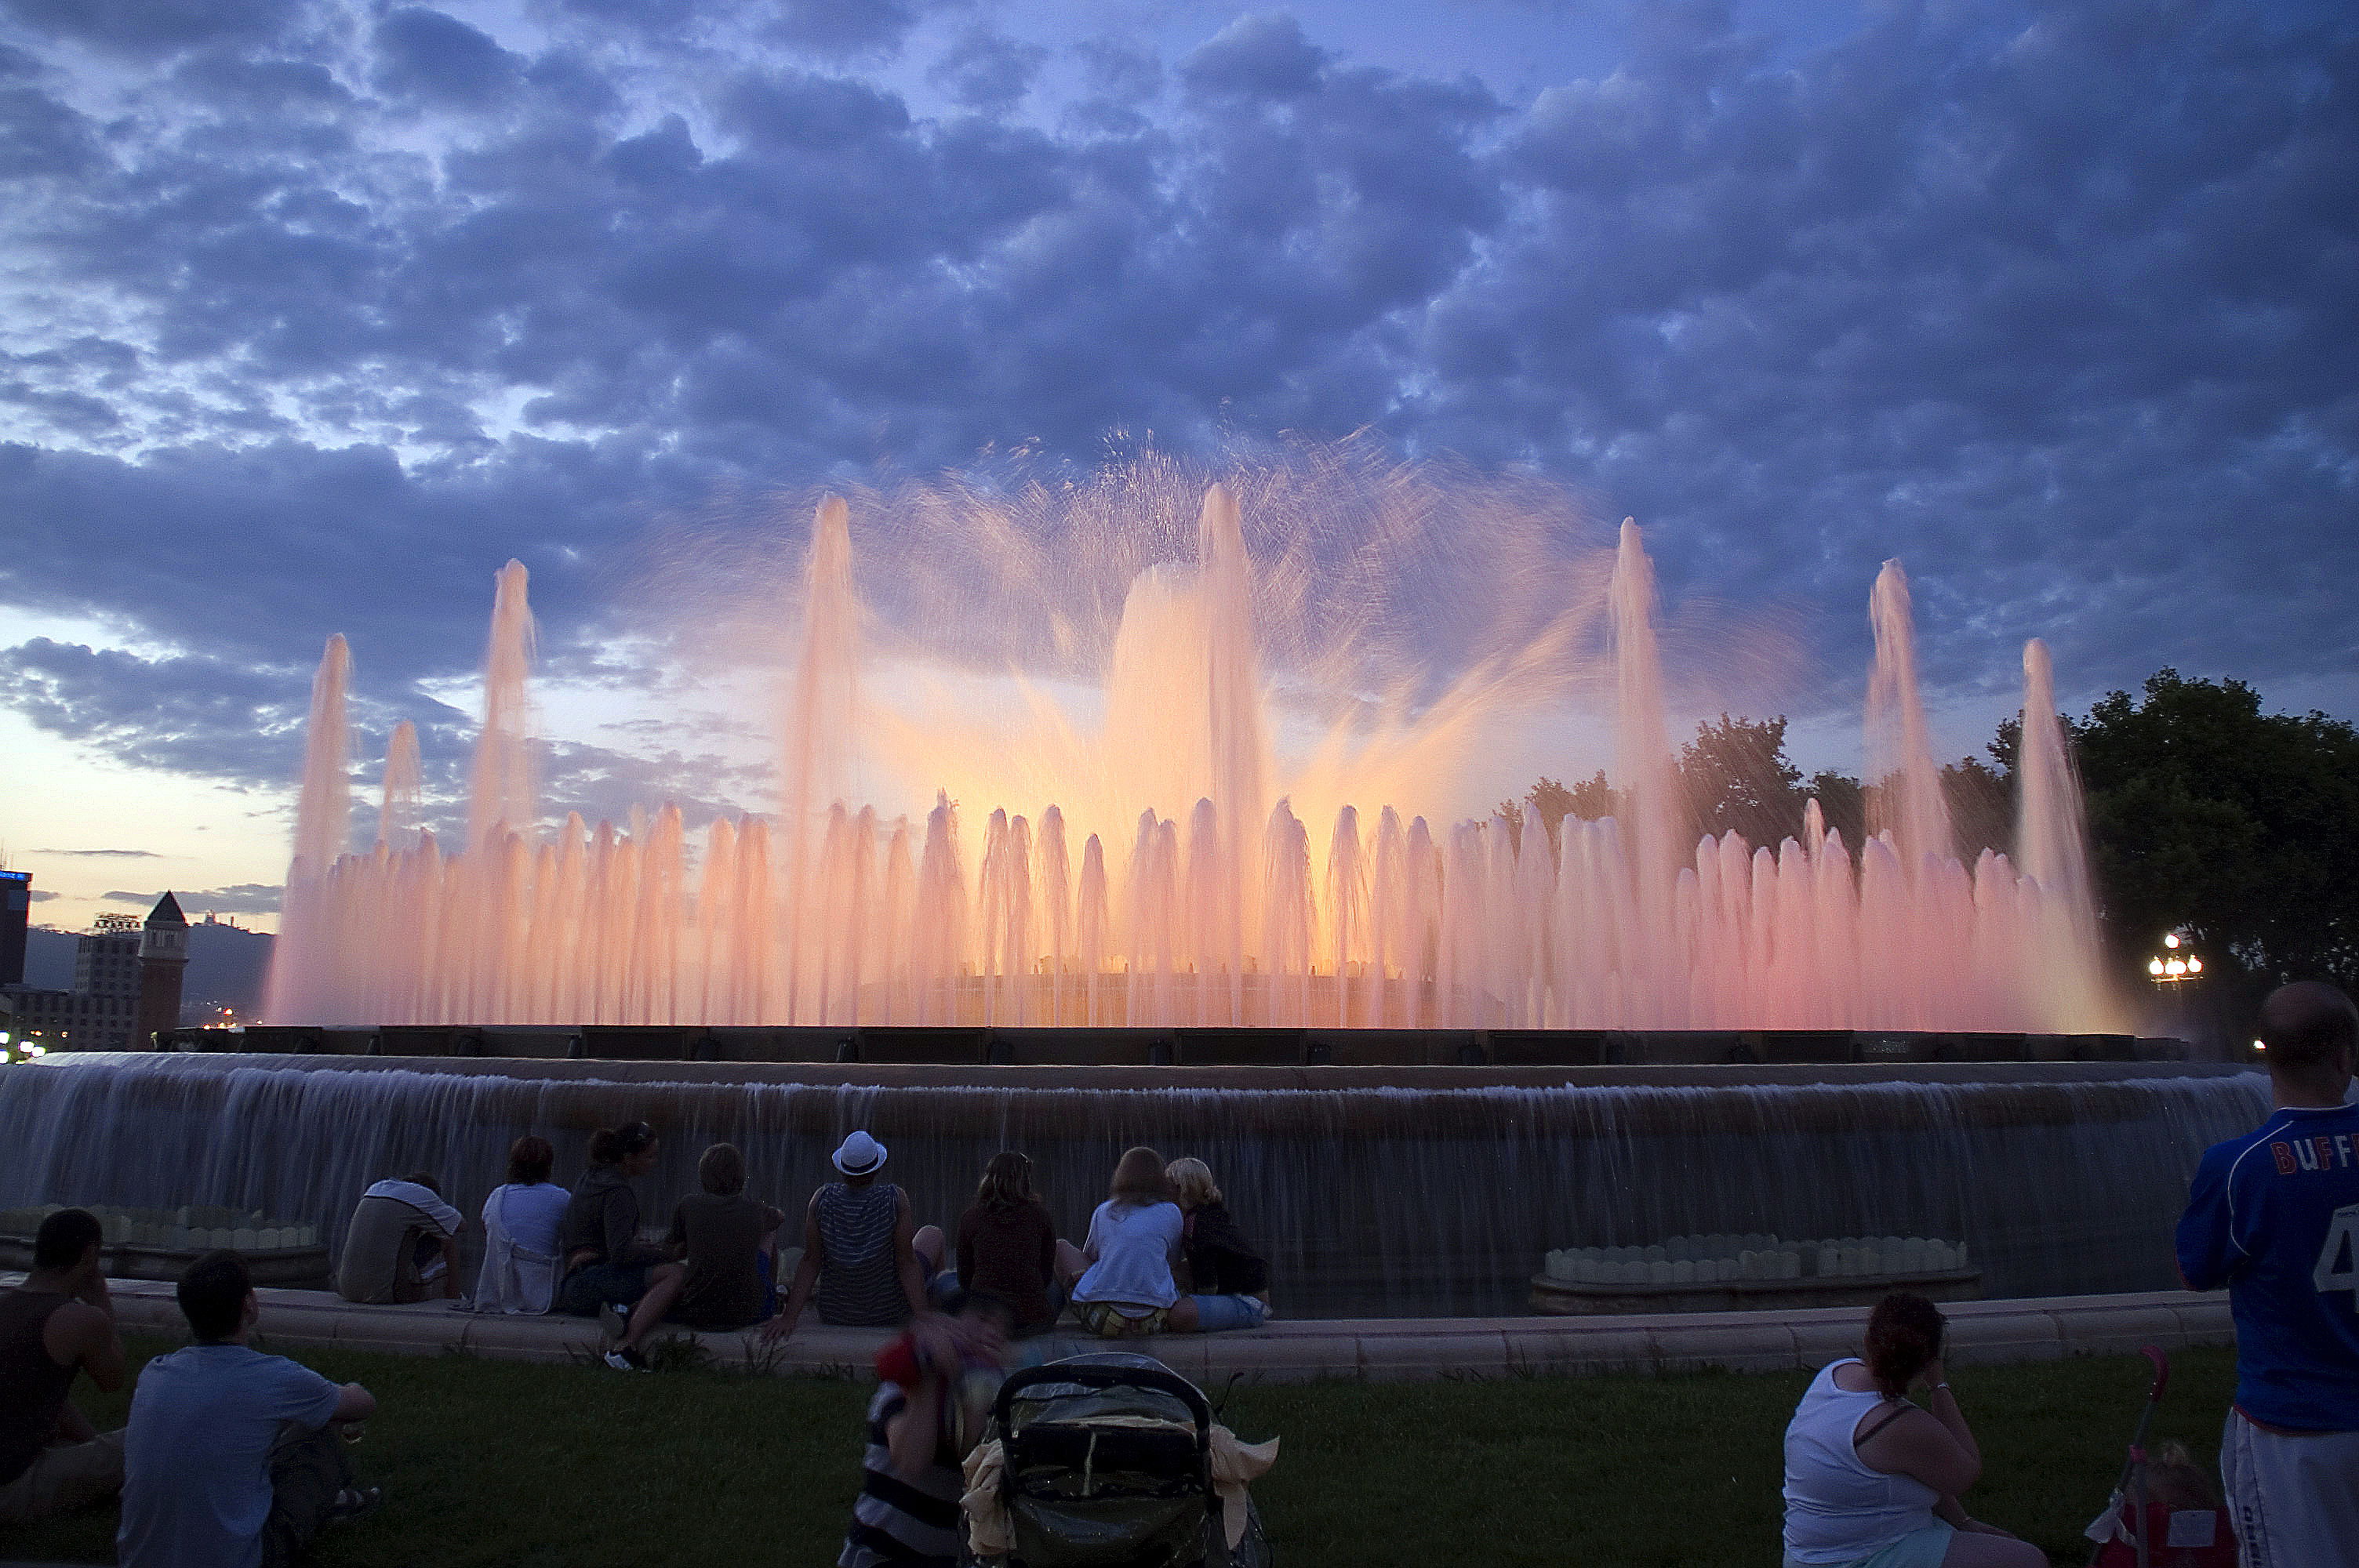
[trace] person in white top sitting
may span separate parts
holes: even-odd
[[[457,1299],[458,1237],[464,1222],[457,1210],[442,1199],[436,1178],[423,1172],[375,1183],[364,1193],[347,1227],[335,1280],[337,1292],[347,1301],[370,1304],[417,1303],[435,1294]]]
[[[1195,1303],[1179,1292],[1172,1266],[1181,1259],[1185,1218],[1174,1197],[1161,1156],[1151,1148],[1135,1147],[1125,1152],[1114,1172],[1110,1198],[1094,1210],[1084,1246],[1078,1249],[1060,1239],[1057,1244],[1057,1268],[1084,1327],[1103,1337],[1130,1337],[1170,1331],[1191,1332],[1200,1327]]]
[[[550,1180],[555,1151],[547,1140],[529,1133],[515,1141],[508,1153],[507,1182],[488,1194],[481,1212],[484,1238],[484,1259],[471,1304],[474,1311],[539,1314],[549,1310],[560,1266],[559,1229],[571,1194]]]
[[[1968,1515],[1958,1499],[1978,1478],[1983,1465],[1978,1448],[1951,1392],[1940,1357],[1945,1321],[1934,1303],[1919,1295],[1897,1292],[1879,1302],[1867,1323],[1863,1358],[1844,1358],[1823,1368],[1806,1392],[1785,1434],[1784,1568],[2049,1568],[2040,1549]],[[1913,1382],[1928,1389],[1928,1409],[1903,1397]]]

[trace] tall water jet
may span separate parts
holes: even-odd
[[[2016,849],[2017,867],[2039,888],[2053,927],[2038,935],[2039,958],[2062,1000],[2060,1011],[2076,1028],[2093,1030],[2114,1027],[2120,1010],[2108,994],[2098,965],[2101,952],[2093,889],[2089,873],[2082,797],[2056,704],[2051,657],[2043,639],[2027,640],[2023,657],[2025,689],[2017,755],[2018,784]]]
[[[292,856],[287,878],[280,938],[275,943],[266,1007],[270,1017],[323,1016],[340,1009],[329,989],[338,981],[337,914],[325,897],[327,883],[350,842],[350,733],[347,706],[351,663],[347,640],[340,633],[328,637],[311,687],[302,782],[297,807]]]
[[[1876,787],[1877,819],[1873,827],[1893,831],[1905,874],[1914,879],[1927,856],[1947,857],[1954,853],[1949,813],[1931,745],[1919,688],[1911,597],[1906,574],[1897,558],[1885,561],[1871,593],[1870,620],[1875,640],[1875,663],[1869,689],[1866,736],[1870,782]]]
[[[389,739],[384,772],[376,841],[393,850],[412,849],[419,820],[419,796],[422,785],[422,766],[415,722],[404,719],[396,725]]]
[[[853,748],[858,730],[859,612],[853,582],[848,504],[842,497],[828,496],[816,510],[803,587],[802,623],[786,704],[781,777],[781,827],[787,837],[787,1010],[789,1022],[813,1022],[806,994],[819,980],[805,959],[804,931],[821,915],[812,908],[811,858],[814,819],[852,788]]]
[[[529,682],[534,648],[534,623],[527,595],[528,572],[520,562],[511,559],[495,576],[495,595],[484,675],[484,717],[472,772],[468,846],[480,849],[504,830],[532,836],[538,812],[533,769]]]
[[[1663,676],[1654,624],[1657,599],[1653,570],[1635,520],[1625,519],[1621,526],[1609,593],[1615,692],[1614,751],[1631,843],[1627,846],[1636,892],[1636,949],[1643,965],[1668,957],[1672,933],[1671,891],[1682,815],[1664,711]],[[1637,1019],[1641,1024],[1668,1025],[1673,1019],[1658,1015]]]
[[[1214,484],[1205,495],[1199,525],[1199,575],[1207,654],[1205,711],[1212,779],[1211,798],[1221,819],[1242,826],[1262,821],[1268,800],[1270,761],[1253,615],[1251,563],[1245,546],[1239,505],[1226,485]],[[1234,831],[1224,838],[1225,908],[1242,914],[1245,906],[1245,834]],[[1240,940],[1251,940],[1250,929],[1240,932]]]

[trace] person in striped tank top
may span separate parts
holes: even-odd
[[[917,1368],[913,1381],[882,1380],[868,1410],[862,1486],[837,1568],[956,1568],[963,1539],[961,1502],[965,1450],[983,1432],[981,1420],[959,1420],[958,1403],[973,1374],[1002,1367],[1014,1318],[1007,1304],[983,1292],[961,1292],[945,1304],[953,1321],[929,1317],[937,1330],[919,1333],[910,1344],[911,1354],[896,1361]]]
[[[936,1227],[915,1227],[909,1199],[897,1185],[878,1181],[888,1151],[864,1130],[849,1134],[831,1159],[845,1180],[820,1186],[810,1200],[803,1228],[803,1249],[783,1308],[761,1331],[766,1343],[792,1335],[806,1306],[815,1304],[821,1322],[836,1326],[899,1326],[927,1309],[927,1283],[938,1271],[945,1250],[941,1232]]]

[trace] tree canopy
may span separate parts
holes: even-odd
[[[2190,679],[2167,667],[2146,680],[2141,698],[2115,690],[2071,729],[2087,800],[2096,871],[2109,922],[2126,944],[2151,944],[2172,926],[2190,926],[2205,944],[2230,951],[2249,970],[2271,979],[2321,977],[2359,983],[2359,730],[2322,713],[2265,714],[2258,691],[2240,681]]]
[[[2231,957],[2257,982],[2321,977],[2359,988],[2359,729],[2321,713],[2266,714],[2259,693],[2243,681],[2190,679],[2167,667],[2147,679],[2139,697],[2116,690],[2094,704],[2083,720],[2064,719],[2084,787],[2100,905],[2117,949],[2141,957],[2168,929],[2189,927],[2206,950]],[[1805,780],[1785,753],[1786,718],[1754,719],[1722,714],[1680,751],[1678,773],[1696,832],[1739,832],[1752,844],[1772,846],[1799,831],[1805,800],[1817,796],[1826,824],[1856,851],[1874,815],[1877,785],[1828,770]],[[1969,860],[1983,849],[2012,850],[2019,719],[2009,717],[1987,747],[1991,763],[1969,756],[1941,769],[1959,852]],[[1571,786],[1544,777],[1521,800],[1557,844],[1564,816],[1593,820],[1616,811],[1621,798],[1602,771]]]

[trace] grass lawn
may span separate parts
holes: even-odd
[[[353,1454],[364,1482],[386,1488],[383,1510],[322,1538],[324,1568],[462,1564],[627,1568],[666,1563],[832,1564],[857,1482],[863,1387],[697,1369],[634,1378],[591,1367],[305,1351],[296,1357],[334,1379],[364,1381],[383,1404]],[[1777,1563],[1781,1432],[1809,1377],[1800,1372],[1237,1388],[1223,1419],[1246,1440],[1282,1435],[1282,1456],[1255,1491],[1285,1566],[1595,1564],[1649,1568]],[[2144,1360],[2114,1356],[2010,1368],[1958,1368],[1952,1380],[1987,1457],[1972,1509],[2037,1541],[2061,1563],[2086,1561],[2080,1531],[2107,1498],[2147,1382]],[[2154,1437],[2180,1437],[2210,1466],[2233,1383],[2232,1351],[2182,1351]],[[0,1530],[0,1556],[112,1563],[112,1507],[35,1530]],[[121,1423],[128,1393],[99,1399],[82,1383],[76,1396],[103,1428]],[[169,1345],[145,1339],[131,1346],[135,1366]]]

